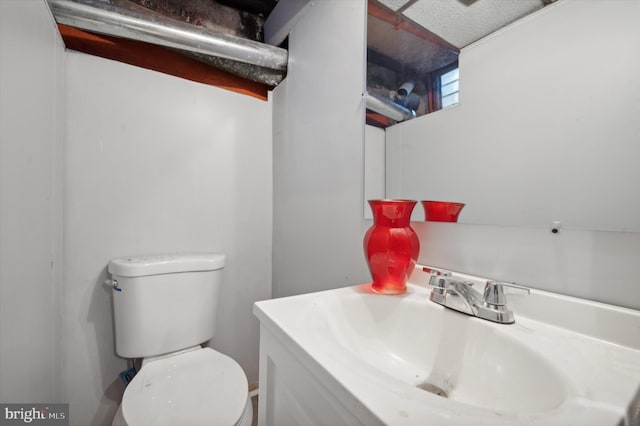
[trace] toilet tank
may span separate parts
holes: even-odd
[[[126,358],[140,358],[168,353],[200,344],[212,338],[215,332],[215,322],[222,269],[225,261],[225,255],[217,253],[186,253],[176,254],[124,257],[111,260],[108,267],[114,285],[113,298],[116,354]]]

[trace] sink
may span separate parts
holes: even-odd
[[[567,397],[567,386],[560,372],[551,361],[504,332],[505,324],[501,327],[446,309],[439,305],[409,295],[399,302],[400,297],[361,297],[370,292],[368,286],[358,286],[336,298],[325,301],[325,309],[334,313],[327,317],[329,331],[337,344],[357,358],[383,374],[413,386],[459,402],[503,413],[513,412],[524,413],[547,411],[559,406]]]
[[[546,425],[552,424],[609,425],[636,425],[640,396],[640,312],[533,290],[532,297],[519,299],[515,306],[516,324],[498,324],[465,315],[429,301],[430,289],[409,283],[407,294],[393,296],[374,294],[368,284],[255,303],[254,312],[261,324],[260,397],[259,419],[261,425],[302,424],[373,424]],[[566,315],[548,315],[554,322],[545,322],[547,307]],[[570,320],[577,316],[583,319],[574,328]],[[520,310],[529,316],[519,316]]]

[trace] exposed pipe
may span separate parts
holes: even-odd
[[[411,94],[413,90],[415,85],[415,81],[407,81],[399,88],[397,92],[398,96],[398,99],[401,100]]]
[[[415,111],[410,110],[401,106],[386,98],[372,93],[365,92],[366,106],[369,109],[385,116],[395,121],[401,122],[416,117]]]
[[[208,56],[212,56],[253,65],[276,71],[284,77],[287,68],[288,54],[287,50],[231,35],[217,32],[166,18],[152,13],[145,13],[95,0],[84,0],[80,3],[72,0],[47,0],[57,22],[89,31],[119,37],[127,38]],[[265,83],[273,86],[273,78],[271,74]]]
[[[395,103],[396,103],[410,110],[415,111],[420,107],[421,100],[419,96],[412,92],[415,86],[415,81],[407,81],[398,89],[395,98]]]
[[[208,55],[204,55],[196,53],[181,51],[182,54],[191,57],[214,67],[219,68],[249,80],[264,84],[271,87],[275,87],[283,80],[286,75],[285,71],[276,70],[255,65],[231,60],[224,58]]]

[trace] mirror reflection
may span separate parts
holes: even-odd
[[[594,1],[560,0],[545,6],[545,2],[531,15],[470,45],[462,46],[458,60],[460,77],[460,103],[457,107],[391,125],[386,127],[386,196],[390,198],[409,198],[419,200],[442,200],[466,203],[458,222],[466,223],[548,228],[559,222],[565,229],[640,231],[640,193],[637,189],[640,173],[636,159],[640,157],[640,146],[637,142],[640,131],[640,85],[635,76],[640,73],[640,59],[629,52],[637,51],[640,30],[636,24],[640,11],[640,3],[632,1]],[[490,0],[476,0],[466,10],[485,4],[497,3]],[[419,0],[412,5],[442,3],[438,1]],[[413,220],[425,220],[418,211]]]
[[[367,92],[377,103],[368,102],[367,123],[383,128],[395,123],[426,114],[457,103],[457,72],[458,48],[404,15],[402,11],[404,6],[370,0],[368,4],[367,37]]]
[[[367,90],[370,97],[368,104],[367,124],[384,127],[429,113],[457,105],[459,100],[459,83],[458,56],[460,49],[493,32],[549,4],[551,0],[368,0],[367,40]]]

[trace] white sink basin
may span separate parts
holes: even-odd
[[[438,395],[442,390],[449,399],[498,412],[516,412],[521,413],[547,411],[559,406],[567,398],[567,390],[561,374],[550,361],[503,331],[506,326],[498,327],[491,323],[454,312],[434,303],[426,303],[426,297],[406,297],[401,301],[393,297],[361,297],[369,291],[367,286],[353,288],[324,307],[334,313],[327,317],[329,330],[338,345],[382,373],[412,386],[435,391]]]
[[[398,296],[373,294],[365,285],[256,303],[254,312],[261,322],[261,345],[260,412],[261,424],[279,424],[277,410],[296,405],[296,414],[288,413],[291,422],[327,423],[331,406],[345,419],[344,407],[355,420],[343,421],[364,424],[442,424],[491,425],[533,424],[620,425],[635,417],[634,399],[640,389],[640,316],[638,312],[536,291],[532,292],[531,303],[543,303],[558,307],[569,317],[575,314],[616,323],[610,340],[605,327],[596,326],[596,337],[523,316],[515,308],[516,324],[496,324],[447,309],[428,300],[429,289],[409,284],[408,293]],[[318,395],[305,402],[305,396],[317,380],[318,394],[337,398],[320,411]],[[285,383],[290,376],[288,403],[278,403],[270,392],[280,395],[274,383]],[[293,356],[285,362],[277,362],[283,349]],[[537,309],[527,308],[520,299],[516,305],[531,314]],[[286,375],[286,368],[294,369],[294,361],[303,367]],[[314,409],[321,418],[313,420]],[[582,320],[579,327],[590,329]]]

